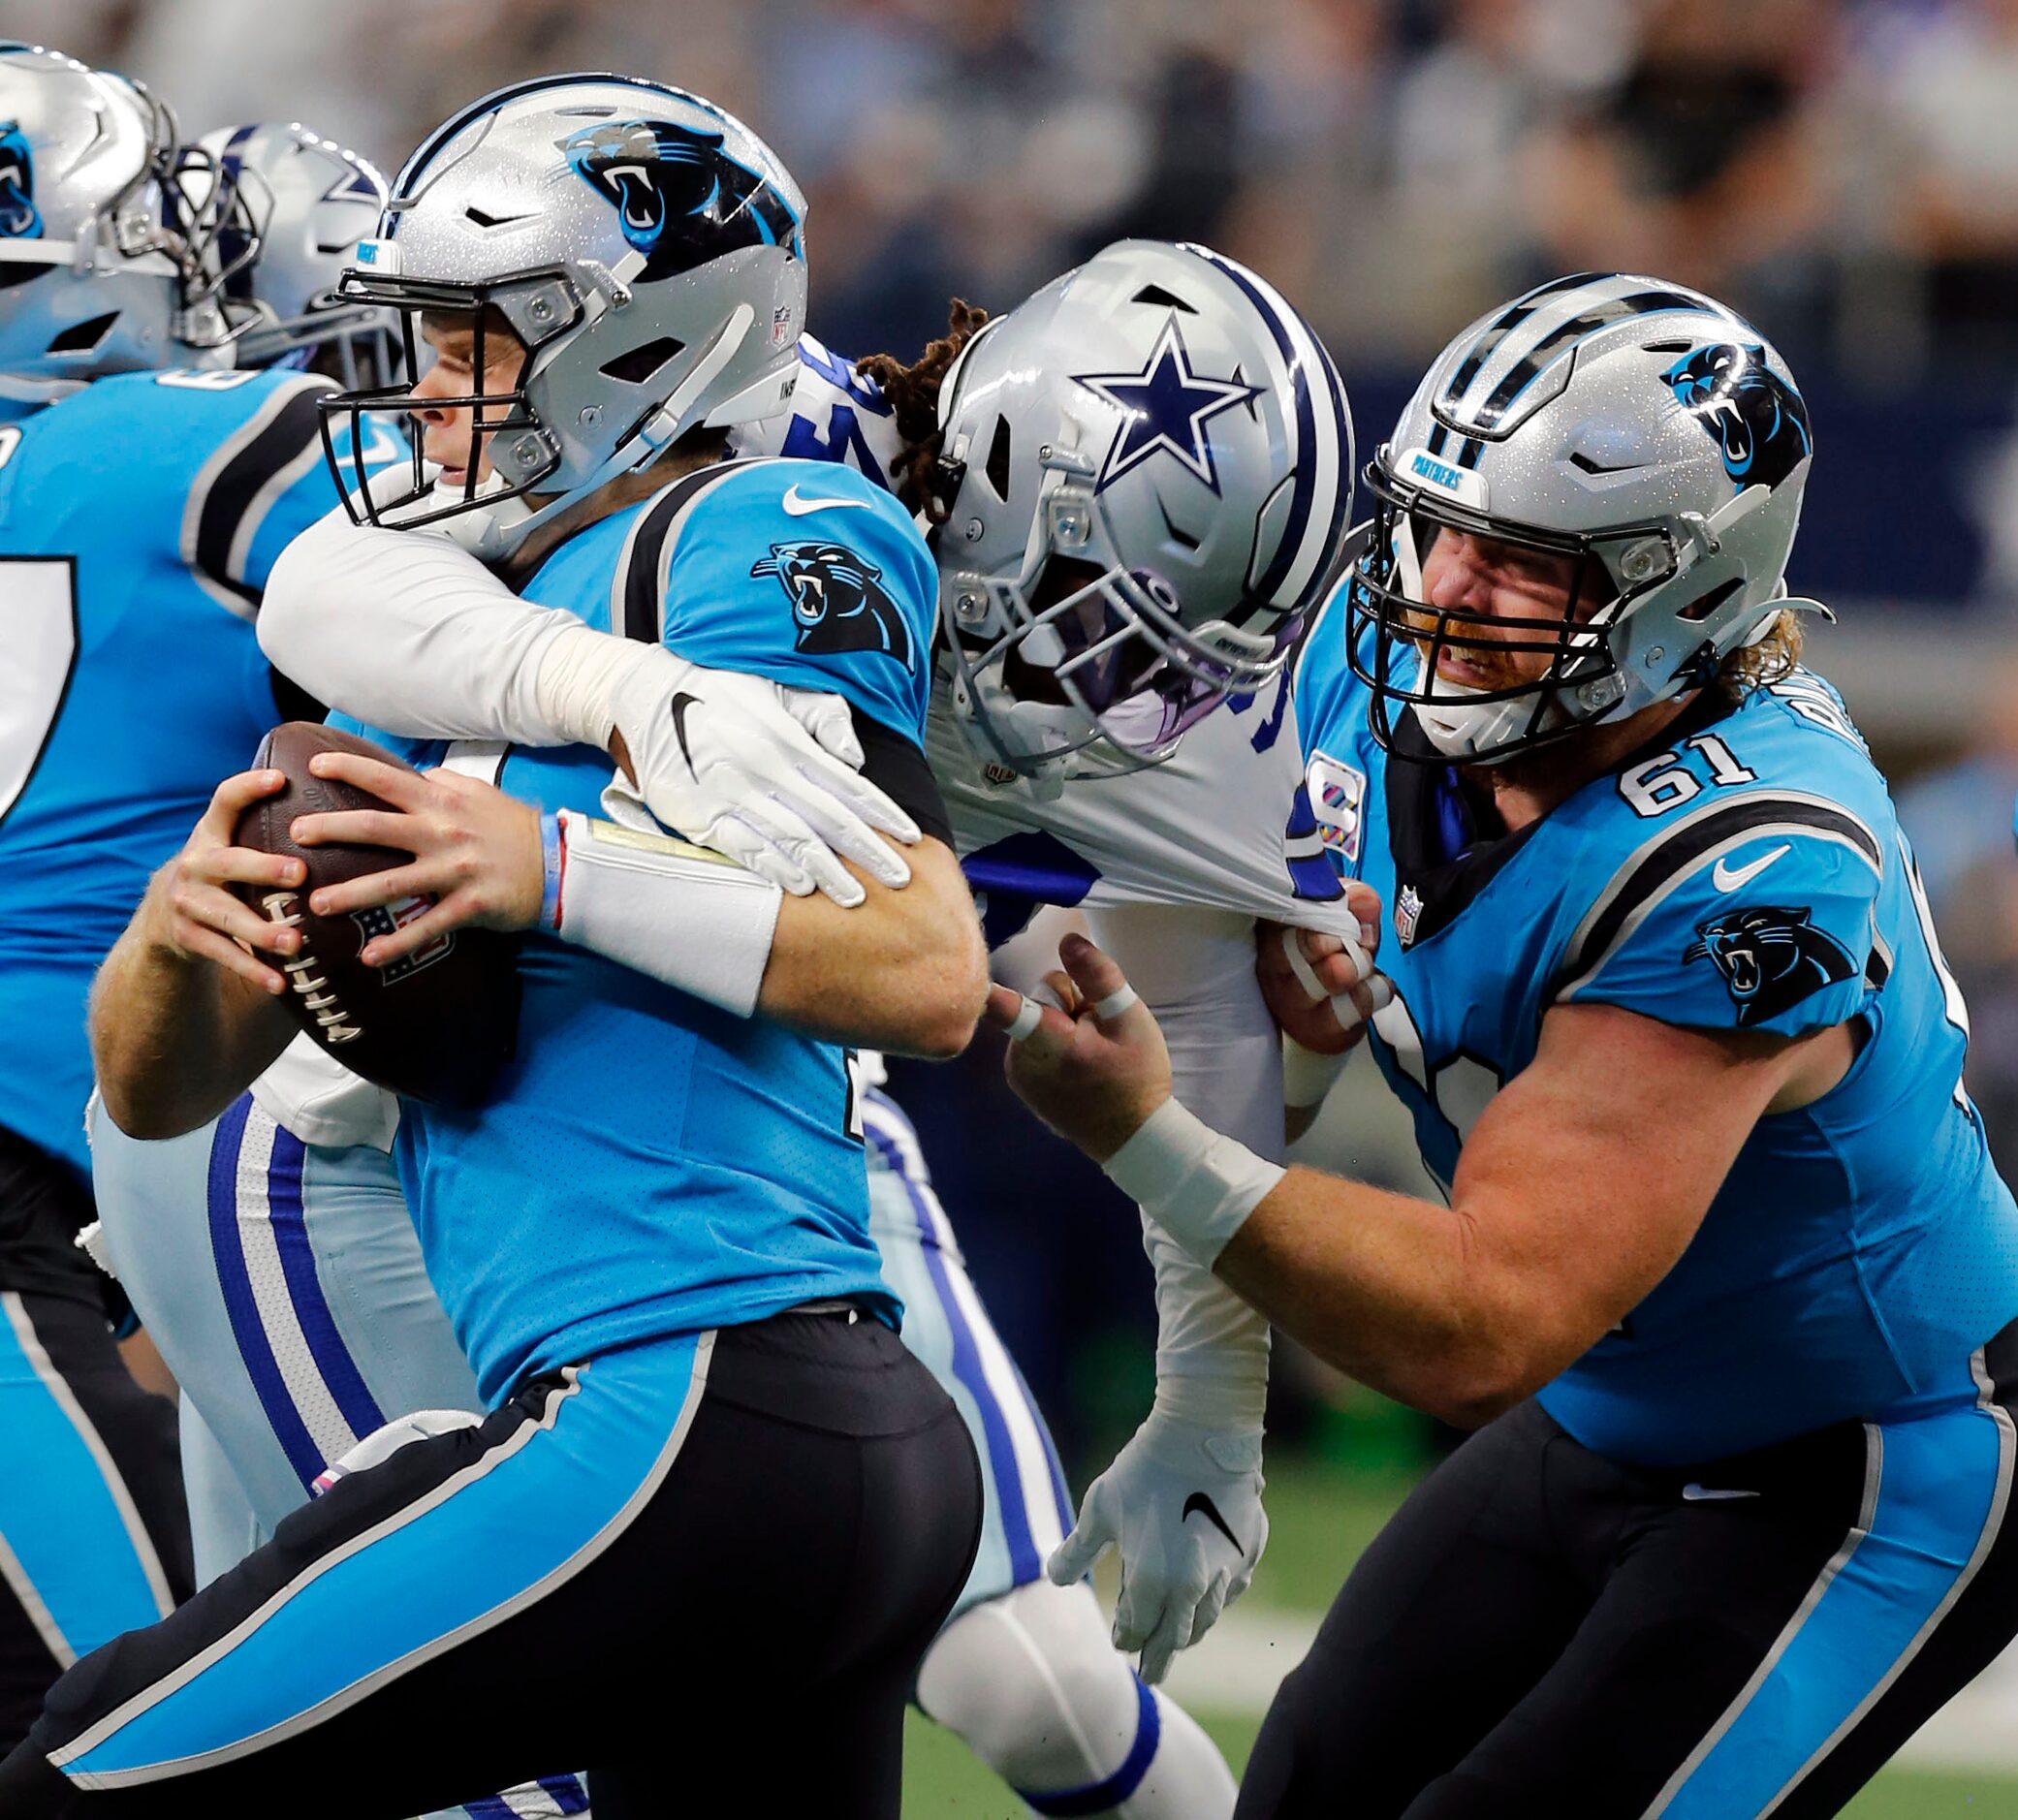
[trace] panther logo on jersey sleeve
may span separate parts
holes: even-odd
[[[31,148],[17,122],[0,123],[0,237],[41,237],[43,231],[42,219],[33,200],[33,166]]]
[[[1835,938],[1813,925],[1807,907],[1763,906],[1729,912],[1697,925],[1697,939],[1683,953],[1685,962],[1708,957],[1721,975],[1737,1008],[1740,1027],[1769,1020],[1826,986],[1850,978],[1857,969],[1851,957]]]
[[[775,576],[792,601],[798,651],[822,654],[862,650],[886,654],[907,669],[912,663],[911,633],[896,603],[881,585],[881,571],[843,547],[830,542],[806,541],[772,545],[770,556],[757,562],[750,571],[751,577]]]
[[[1661,377],[1678,400],[1720,445],[1725,471],[1737,488],[1752,485],[1778,486],[1813,449],[1806,406],[1796,392],[1767,365],[1762,346],[1720,343],[1697,348],[1674,363]]]
[[[724,153],[722,134],[694,130],[660,121],[605,122],[557,141],[576,173],[617,209],[623,238],[647,259],[640,278],[657,280],[743,246],[791,244],[798,225],[763,178]]]

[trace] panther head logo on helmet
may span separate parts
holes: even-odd
[[[1849,978],[1857,970],[1851,957],[1833,937],[1813,925],[1808,907],[1762,906],[1729,912],[1696,926],[1698,939],[1684,952],[1684,961],[1708,957],[1721,975],[1737,1007],[1740,1027],[1769,1020],[1825,986]]]
[[[1694,349],[1668,368],[1661,378],[1683,407],[1696,416],[1706,431],[1720,442],[1725,471],[1739,490],[1754,483],[1776,487],[1813,449],[1806,406],[1792,387],[1770,369],[1760,344],[1716,343]]]
[[[751,576],[775,576],[792,601],[799,651],[822,653],[863,650],[884,653],[907,668],[912,660],[911,634],[898,608],[880,584],[881,572],[840,545],[821,542],[773,544],[771,556],[754,564]]]
[[[42,218],[33,199],[33,168],[31,148],[17,122],[0,122],[0,237],[40,237],[43,232]]]
[[[741,246],[792,244],[798,227],[762,177],[726,155],[723,136],[660,121],[597,124],[557,142],[575,171],[616,207],[625,240],[647,259],[641,279],[660,279]]]

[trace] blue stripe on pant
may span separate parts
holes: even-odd
[[[1965,1588],[2000,1534],[2007,1515],[2014,1456],[2012,1418],[1995,1403],[1980,1353],[1971,1362],[1977,1395],[1967,1399],[1960,1387],[1929,1413],[1866,1426],[1866,1491],[1858,1520],[1748,1684],[1648,1811],[1648,1820],[1717,1820],[1764,1813],[1841,1742],[1919,1649]]]
[[[113,1788],[147,1781],[171,1765],[183,1772],[236,1759],[338,1713],[402,1674],[496,1625],[578,1573],[610,1545],[649,1499],[673,1465],[705,1390],[712,1334],[691,1334],[627,1347],[566,1374],[568,1383],[546,1396],[543,1420],[525,1420],[506,1438],[410,1506],[304,1568],[250,1620],[49,1755],[49,1762],[84,1788]]]
[[[243,1095],[218,1119],[209,1161],[208,1215],[214,1262],[235,1339],[273,1432],[305,1492],[328,1462],[386,1422],[342,1340],[318,1279],[304,1220],[302,1190],[304,1146]],[[270,1234],[288,1302],[320,1387],[311,1409],[301,1405],[311,1387],[282,1365],[270,1320],[254,1283],[246,1247],[247,1226],[263,1223]],[[246,1152],[255,1145],[266,1149],[266,1162]]]
[[[0,1424],[5,1430],[8,1469],[0,1472],[0,1576],[17,1597],[56,1660],[64,1666],[126,1630],[154,1622],[173,1607],[165,1575],[122,1478],[86,1413],[48,1358],[22,1296],[9,1291],[0,1297]]]
[[[872,1090],[863,1096],[863,1124],[868,1146],[871,1230],[888,1282],[904,1303],[904,1342],[953,1397],[973,1437],[983,1468],[986,1506],[982,1547],[952,1616],[1042,1577],[1045,1559],[1072,1525],[1071,1502],[1047,1427],[964,1270],[949,1221],[931,1186],[915,1132],[902,1112],[885,1094]]]

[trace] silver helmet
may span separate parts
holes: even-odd
[[[1816,605],[1786,598],[1784,579],[1813,452],[1807,410],[1782,359],[1751,326],[1717,300],[1678,285],[1630,274],[1579,274],[1542,286],[1474,323],[1444,349],[1366,473],[1376,514],[1349,584],[1354,670],[1372,687],[1372,725],[1385,743],[1405,705],[1437,756],[1492,764],[1593,723],[1618,720],[1710,682],[1727,653],[1769,633],[1781,611]],[[1466,607],[1425,604],[1422,564],[1445,528],[1571,560],[1569,598],[1562,611],[1513,618]],[[1545,656],[1547,666],[1535,679],[1477,689],[1439,673],[1442,658]]]
[[[161,367],[178,361],[210,365],[221,317],[210,300],[198,250],[213,219],[182,187],[173,118],[142,86],[39,47],[0,43],[0,396],[23,402],[49,402],[103,373]]]
[[[363,411],[403,408],[403,388],[339,393],[325,406],[326,445],[357,517],[403,528],[466,515],[457,537],[489,557],[509,552],[541,521],[617,476],[645,467],[690,429],[748,422],[776,413],[794,382],[804,311],[804,196],[768,146],[733,116],[696,96],[647,80],[610,74],[546,78],[500,90],[455,115],[419,148],[399,174],[377,239],[363,243],[338,295],[402,311],[409,372],[418,372],[415,319],[421,310],[457,312],[475,323],[474,370],[485,371],[485,318],[497,311],[526,352],[512,390],[434,402],[473,410],[493,472],[480,485],[473,459],[462,484],[438,487],[416,445],[408,490],[389,497],[382,482],[366,492],[363,469]]]
[[[980,757],[1033,774],[1081,750],[1091,764],[1134,766],[1168,758],[1186,727],[1229,698],[1261,689],[1280,673],[1308,612],[1336,581],[1353,492],[1352,434],[1344,388],[1315,333],[1267,284],[1242,267],[1200,246],[1119,241],[980,330],[945,376],[938,397],[942,438],[931,517],[955,707]]]
[[[398,317],[385,305],[341,300],[335,294],[344,269],[355,264],[359,242],[375,236],[390,193],[385,178],[368,160],[298,123],[256,123],[219,129],[198,142],[205,164],[229,184],[236,203],[212,241],[219,293],[238,365],[308,365],[322,348],[332,349],[336,376],[349,389],[390,382],[396,369]]]

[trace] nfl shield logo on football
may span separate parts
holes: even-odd
[[[432,908],[435,900],[428,896],[407,896],[384,905],[350,913],[360,931],[360,948],[375,937],[391,935]],[[383,984],[389,986],[412,976],[452,953],[455,943],[454,932],[443,934],[414,953],[387,964],[381,969]]]
[[[1405,946],[1412,941],[1424,906],[1421,895],[1413,886],[1403,886],[1398,895],[1394,916],[1395,926],[1401,942]]]
[[[1307,791],[1322,846],[1355,863],[1360,857],[1363,806],[1368,780],[1364,772],[1319,752],[1311,756],[1307,772]]]

